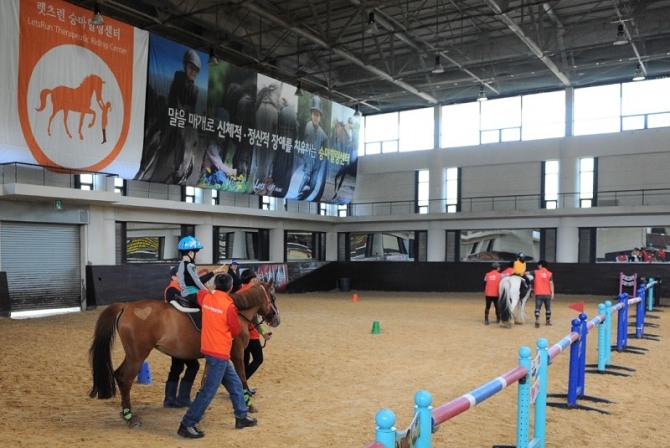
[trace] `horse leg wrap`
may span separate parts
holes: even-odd
[[[244,392],[244,397],[247,407],[250,407],[252,403],[251,399],[251,395],[249,392],[249,390],[245,389]]]

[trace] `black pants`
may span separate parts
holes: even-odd
[[[181,374],[186,365],[186,371],[184,374],[183,381],[189,382],[193,382],[198,372],[200,365],[198,359],[186,360],[172,357],[172,361],[170,371],[168,377],[168,382],[178,382]]]
[[[244,355],[245,373],[247,380],[251,377],[260,366],[263,362],[263,349],[261,343],[259,339],[250,339],[247,347],[245,350]]]
[[[500,318],[500,314],[498,308],[498,297],[496,296],[486,296],[485,298],[486,302],[485,313],[485,317],[488,318],[491,305],[493,305],[495,311],[496,319],[499,320]]]

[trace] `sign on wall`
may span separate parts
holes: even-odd
[[[132,117],[143,117],[148,34],[108,18],[102,26],[88,24],[92,12],[62,1],[11,0],[0,2],[0,39],[3,43],[1,77],[9,88],[0,89],[2,104],[15,105],[0,112],[0,161],[5,162],[26,162],[50,167],[109,172],[128,177],[137,165],[141,152],[141,128]]]

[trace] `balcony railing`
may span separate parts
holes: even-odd
[[[599,191],[594,199],[585,202],[579,193],[562,193],[548,202],[550,206],[542,200],[542,194],[480,196],[462,198],[458,213],[525,211],[548,209],[571,209],[580,208],[580,203],[589,202],[594,207],[659,206],[670,206],[670,188]],[[12,162],[0,164],[0,183],[19,183],[69,188],[76,188],[76,174],[91,174],[98,180],[119,176],[110,173],[51,168],[33,164]],[[359,202],[350,204],[350,216],[404,216],[419,215],[416,201],[393,201]],[[180,200],[181,186],[137,181],[128,181],[127,196],[143,198],[169,200]],[[219,204],[223,205],[246,208],[259,208],[257,196],[232,193],[220,193]],[[319,204],[300,201],[289,200],[286,208],[287,212],[309,215],[319,215]],[[422,201],[420,209],[433,214],[452,215],[446,212],[447,206],[445,199],[433,199],[428,201]],[[95,182],[96,190],[104,190],[106,187],[104,182]],[[334,216],[338,213],[335,205],[329,214]]]

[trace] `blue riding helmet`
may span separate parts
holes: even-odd
[[[178,246],[178,251],[189,251],[193,250],[196,251],[202,249],[203,247],[199,241],[199,240],[194,237],[190,236],[186,236],[179,241]]]

